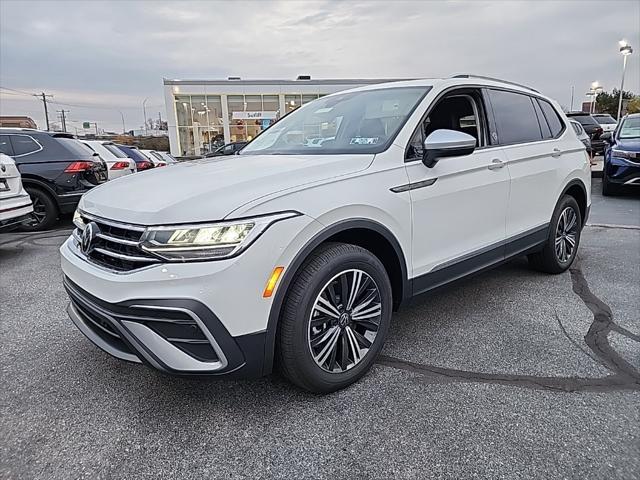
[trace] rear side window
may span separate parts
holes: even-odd
[[[544,100],[538,99],[537,100],[543,112],[551,132],[552,137],[556,137],[559,136],[563,129],[563,124],[560,119],[556,111],[551,104]]]
[[[9,137],[8,135],[0,135],[0,152],[9,156],[13,156],[14,154]]]
[[[112,144],[103,144],[104,147],[109,151],[117,158],[127,158],[127,155],[114,145]]]
[[[574,130],[577,135],[581,135],[583,133],[583,129],[581,125],[577,122],[571,122],[571,124]]]
[[[42,149],[39,143],[36,142],[32,137],[25,135],[11,135],[11,141],[13,148],[14,154],[15,156],[26,155],[36,152]]]
[[[542,136],[540,128],[531,98],[526,95],[512,92],[495,90],[490,90],[489,92],[495,118],[498,134],[499,143],[504,145],[509,144],[533,142],[542,140]]]
[[[545,117],[540,106],[537,101],[533,101],[534,108],[536,112],[538,120],[542,134],[543,139],[551,139],[553,136],[550,129]]]

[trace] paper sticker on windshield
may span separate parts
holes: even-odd
[[[351,138],[350,143],[352,145],[374,145],[378,143],[379,141],[379,137],[354,137],[356,138]]]

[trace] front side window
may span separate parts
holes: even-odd
[[[320,98],[303,105],[265,131],[242,150],[241,155],[250,154],[336,154],[359,153],[379,153],[386,149],[420,101],[432,87],[421,86],[388,88],[350,92]]]
[[[445,129],[463,132],[473,136],[476,140],[476,146],[486,146],[486,141],[483,134],[486,129],[483,120],[481,105],[476,95],[465,93],[453,93],[439,100],[423,121],[421,127],[416,130],[409,143],[405,157],[406,160],[422,159],[424,151],[424,141],[434,130]]]
[[[26,155],[36,152],[43,148],[31,137],[26,135],[11,135],[11,141],[13,148],[14,154],[15,156]]]
[[[620,129],[619,138],[623,139],[640,138],[640,117],[629,117],[624,120]]]
[[[505,145],[510,144],[534,142],[542,140],[542,136],[532,101],[531,97],[527,95],[512,92],[495,90],[490,90],[490,96],[498,132],[499,143]]]

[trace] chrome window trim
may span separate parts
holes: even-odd
[[[18,158],[30,155],[41,151],[44,149],[42,145],[33,137],[31,135],[14,133],[7,133],[6,135],[10,137],[13,136],[21,136],[30,138],[33,141],[39,146],[39,149],[27,153],[11,156],[14,158]],[[14,148],[12,143],[11,147]]]

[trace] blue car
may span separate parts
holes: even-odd
[[[619,192],[623,185],[640,187],[640,114],[632,114],[624,117],[608,140],[609,144],[605,151],[602,187],[602,195],[612,195]]]

